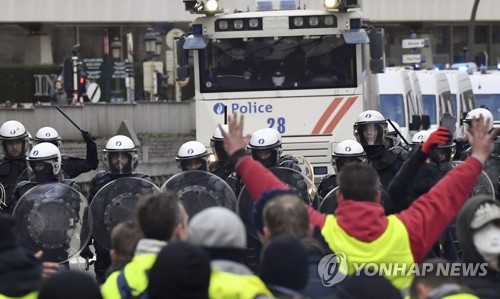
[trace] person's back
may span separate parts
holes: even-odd
[[[246,240],[245,229],[243,223],[235,213],[228,209],[220,207],[211,207],[196,214],[190,221],[188,231],[188,242],[206,250],[210,255],[212,272],[210,280],[209,295],[211,299],[237,298],[248,299],[252,299],[259,295],[271,296],[271,292],[266,288],[264,283],[247,267],[243,263],[246,247]]]
[[[339,190],[337,194],[339,205],[335,216],[318,213],[312,207],[308,207],[310,225],[319,226],[331,250],[338,254],[347,254],[348,274],[354,273],[354,264],[373,263],[378,265],[398,263],[398,267],[410,270],[416,262],[421,261],[444,230],[454,218],[472,190],[476,179],[479,175],[487,157],[490,153],[493,136],[488,134],[483,118],[474,119],[471,132],[468,136],[473,148],[473,155],[466,161],[453,169],[426,194],[422,195],[410,208],[396,215],[385,216],[383,208],[380,204],[381,195],[378,189],[378,177],[375,170],[371,167],[360,164],[351,164],[342,171],[339,177]],[[242,123],[230,117],[229,122],[229,133],[224,136],[226,151],[238,162],[237,170],[245,182],[253,199],[263,200],[268,196],[273,196],[271,190],[288,190],[287,186],[281,182],[270,172],[249,157],[241,150],[246,141],[242,134]],[[386,278],[397,288],[402,291],[408,288],[412,280],[412,275],[402,275],[400,271],[396,273],[384,273]],[[367,256],[367,252],[374,253]]]
[[[121,270],[113,272],[106,280],[101,289],[104,299],[140,297],[146,289],[148,284],[148,272],[151,268],[156,260],[157,255],[163,247],[167,245],[167,242],[177,240],[184,240],[186,237],[185,227],[187,226],[188,217],[182,206],[178,200],[175,194],[167,193],[158,193],[145,198],[140,199],[135,212],[135,216],[144,234],[144,238],[138,242],[133,259]]]
[[[17,298],[36,299],[38,295],[38,291],[42,278],[42,263],[31,254],[23,248],[19,246],[14,231],[15,221],[11,216],[0,213],[0,298]]]
[[[261,263],[259,276],[276,298],[283,299],[287,299],[304,297],[303,293],[307,285],[309,276],[308,257],[305,249],[299,240],[289,235],[280,235],[272,240],[264,249],[261,256]]]

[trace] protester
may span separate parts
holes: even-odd
[[[469,299],[478,299],[464,283],[460,275],[451,275],[443,270],[450,267],[450,263],[443,259],[429,259],[424,262],[426,266],[420,266],[421,269],[429,269],[414,278],[410,288],[410,295],[412,299],[438,299],[443,298],[452,299],[456,298]]]
[[[33,299],[37,298],[38,290],[42,281],[42,263],[31,254],[23,248],[19,246],[14,231],[15,221],[11,216],[0,213],[0,298],[20,298]]]
[[[500,298],[500,204],[492,197],[484,195],[479,195],[468,200],[463,207],[456,220],[456,232],[462,252],[462,260],[466,263],[472,263],[476,265],[487,263],[486,268],[486,275],[472,275],[464,277],[465,283],[479,298]]]
[[[140,199],[135,211],[135,216],[145,237],[139,241],[135,250],[134,258],[121,271],[117,271],[111,274],[106,280],[101,290],[104,298],[106,299],[138,297],[146,291],[148,282],[147,273],[153,265],[160,250],[172,241],[179,240],[185,240],[187,237],[186,232],[188,217],[182,205],[177,198],[175,194],[167,193],[159,193]]]
[[[273,239],[269,245],[264,248],[261,257],[261,267],[259,276],[276,298],[282,299],[287,298],[304,298],[302,293],[306,288],[308,281],[308,260],[306,251],[300,241],[288,235],[282,235]]]
[[[134,219],[130,219],[120,223],[113,228],[111,235],[111,248],[110,252],[111,264],[107,272],[106,278],[112,273],[120,270],[129,262],[133,259],[134,254],[137,244],[144,236],[136,220]]]
[[[385,216],[383,208],[380,204],[380,193],[378,189],[378,176],[373,168],[357,163],[346,166],[338,178],[339,188],[337,195],[339,205],[336,215],[326,215],[316,212],[312,207],[308,207],[310,225],[321,227],[322,233],[332,250],[337,253],[343,252],[348,255],[347,263],[350,271],[354,271],[353,263],[371,262],[377,264],[393,262],[409,267],[423,259],[439,236],[452,220],[472,190],[475,182],[491,150],[492,139],[496,136],[488,134],[488,125],[482,117],[472,121],[472,129],[467,133],[472,149],[472,156],[462,164],[453,169],[427,193],[418,198],[410,208],[395,215]],[[243,116],[239,121],[235,115],[229,119],[229,133],[224,133],[224,146],[230,157],[229,161],[235,164],[235,168],[244,181],[252,197],[256,200],[262,198],[266,191],[288,189],[286,185],[279,181],[272,173],[249,157],[244,149],[251,136],[242,136],[243,124]],[[403,292],[410,286],[413,277],[390,272],[387,277],[392,284]],[[365,252],[376,252],[376,255],[367,256]]]
[[[244,225],[240,219],[235,213],[228,209],[220,207],[210,207],[198,213],[190,220],[188,231],[188,241],[192,244],[200,247],[208,251],[210,255],[212,272],[209,291],[210,298],[254,298],[260,295],[267,296],[271,296],[271,292],[266,287],[264,283],[247,267],[243,264],[246,248],[246,238]]]
[[[40,289],[38,299],[64,299],[68,298],[77,299],[102,299],[102,296],[100,292],[99,287],[93,277],[86,273],[77,271],[63,271],[53,276],[44,282]]]
[[[171,298],[180,299],[209,299],[208,293],[211,273],[209,255],[204,251],[185,242],[175,242],[163,248],[158,255],[156,261],[149,272],[149,283],[147,291],[149,299],[167,299]]]

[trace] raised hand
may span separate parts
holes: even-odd
[[[222,134],[224,138],[224,148],[228,155],[230,156],[240,149],[245,148],[249,141],[252,135],[243,136],[244,117],[245,116],[241,115],[238,122],[238,116],[236,112],[233,116],[228,116],[228,132],[223,130],[219,124]]]
[[[450,132],[443,126],[442,126],[432,133],[422,146],[422,152],[426,154],[430,154],[432,149],[438,145],[440,145],[445,144],[449,142],[451,138]]]
[[[471,123],[471,130],[466,131],[466,135],[469,142],[472,148],[472,156],[476,158],[483,164],[484,164],[491,153],[493,149],[493,141],[499,133],[499,129],[494,129],[488,134],[489,119],[485,122],[484,118],[481,114],[479,118],[474,118]]]

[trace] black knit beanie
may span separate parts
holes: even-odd
[[[102,299],[99,287],[95,279],[91,276],[83,272],[66,270],[68,271],[62,271],[47,279],[40,289],[38,299],[64,299],[68,298],[77,299]]]
[[[148,294],[150,299],[165,299],[169,298],[184,299],[208,299],[208,291],[211,271],[210,268],[209,255],[201,249],[184,242],[174,242],[163,248],[158,255],[155,263],[149,273],[149,277]]]
[[[270,285],[288,288],[297,291],[303,291],[307,285],[308,279],[308,259],[306,251],[300,241],[293,237],[286,235],[281,235],[272,240],[270,244],[263,251],[261,259],[261,267],[260,276],[264,283]]]

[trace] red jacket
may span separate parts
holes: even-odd
[[[404,224],[410,237],[410,245],[413,256],[415,262],[421,262],[441,234],[458,213],[461,207],[468,197],[483,167],[477,159],[469,157],[466,161],[448,172],[429,192],[421,196],[407,209],[396,215]],[[383,208],[378,202],[361,202],[345,199],[339,205],[336,211],[336,216],[339,226],[349,235],[363,242],[370,242],[377,239],[386,229],[388,221]],[[237,165],[236,170],[243,180],[251,196],[255,200],[259,199],[265,191],[276,189],[289,189],[286,185],[277,178],[266,168],[249,156],[242,159]],[[322,228],[327,215],[319,212],[308,206],[310,224]]]

